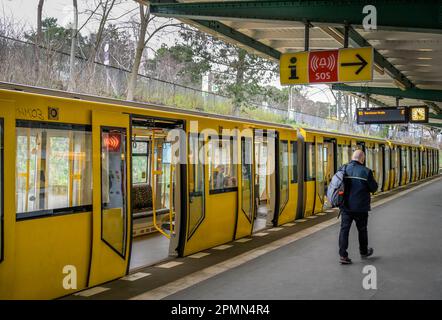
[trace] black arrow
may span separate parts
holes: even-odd
[[[360,68],[354,73],[357,75],[359,74],[368,63],[367,62],[363,57],[358,54],[356,54],[356,56],[360,61],[360,62],[342,63],[341,64],[342,67],[349,66],[360,66]]]

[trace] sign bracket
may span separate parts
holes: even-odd
[[[344,48],[348,48],[349,44],[349,33],[350,25],[347,23],[345,23],[344,28]]]
[[[305,20],[305,44],[304,42],[305,51],[309,51],[309,44],[310,36],[309,38],[310,32],[309,34],[310,28],[311,27],[312,27],[311,23],[307,20],[306,22]]]

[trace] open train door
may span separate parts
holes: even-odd
[[[315,189],[316,193],[314,204],[314,208],[313,213],[318,213],[322,211],[324,205],[326,194],[325,190],[324,173],[324,142],[323,137],[318,135],[319,136],[315,136],[315,142],[316,150],[315,154],[316,160],[315,158],[316,164],[316,179],[315,183],[316,183]]]
[[[251,234],[253,230],[255,206],[254,187],[255,174],[254,157],[255,153],[254,130],[244,130],[241,134],[240,139],[239,158],[240,162],[239,167],[240,171],[238,175],[239,179],[238,188],[238,207],[235,234],[235,240]]]
[[[130,138],[129,131],[129,115],[113,112],[92,111],[93,176],[93,207],[92,230],[92,253],[88,286],[93,286],[125,275],[129,257],[128,250],[130,237],[128,227],[130,223],[130,190],[129,186],[130,174],[128,166]]]

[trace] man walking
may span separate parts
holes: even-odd
[[[339,237],[339,252],[341,264],[351,264],[352,260],[348,256],[348,251],[347,253],[349,233],[353,220],[355,221],[359,236],[359,248],[361,257],[365,258],[373,255],[373,248],[368,248],[368,236],[367,232],[368,212],[371,210],[370,203],[371,198],[369,194],[374,192],[378,189],[378,185],[373,176],[373,171],[364,166],[365,155],[362,150],[356,150],[353,154],[352,159],[347,165],[345,169],[344,186],[344,200],[343,204],[340,208],[341,212],[341,227]]]

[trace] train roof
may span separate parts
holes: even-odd
[[[298,130],[290,125],[257,120],[253,120],[245,118],[233,116],[220,115],[212,113],[185,109],[160,104],[131,101],[86,94],[39,87],[5,82],[0,82],[0,90],[5,90],[44,95],[48,95],[61,98],[75,99],[85,101],[110,104],[135,108],[181,114],[200,117],[220,119],[221,120],[245,123],[255,124],[263,126],[268,126],[281,128],[296,131]]]
[[[375,142],[390,143],[397,145],[407,146],[418,147],[423,147],[431,149],[438,149],[433,147],[424,145],[407,143],[388,139],[378,138],[369,137],[361,135],[352,134],[348,134],[330,131],[321,130],[319,129],[305,128],[301,128],[299,129],[303,130],[308,133],[316,133],[324,135],[333,136],[363,140]]]
[[[72,99],[77,99],[82,101],[86,101],[124,106],[133,108],[146,109],[165,112],[182,114],[199,117],[212,118],[228,121],[254,124],[264,126],[269,126],[284,129],[296,131],[300,129],[306,132],[323,134],[324,135],[335,136],[365,140],[377,142],[385,142],[393,143],[397,145],[403,145],[436,149],[432,147],[428,146],[412,144],[386,139],[369,137],[361,135],[347,134],[310,128],[299,127],[298,129],[290,125],[258,120],[253,120],[240,117],[222,115],[194,110],[183,109],[176,107],[168,106],[160,104],[131,101],[105,97],[88,94],[78,93],[46,88],[0,81],[0,90],[16,91],[20,92],[43,95],[49,95],[54,97]]]

